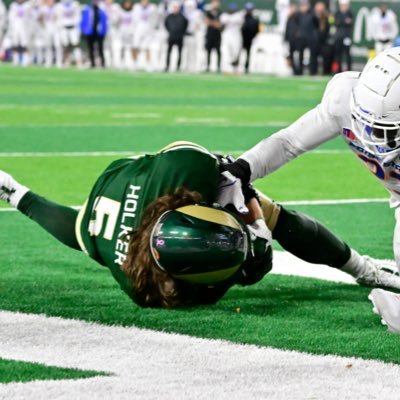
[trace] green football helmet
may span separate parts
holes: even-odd
[[[173,277],[193,283],[214,284],[226,280],[235,274],[246,259],[249,251],[250,241],[250,235],[246,225],[238,220],[234,215],[218,206],[208,207],[197,205],[190,205],[163,213],[155,224],[150,237],[150,247],[152,255],[159,268],[167,272]]]

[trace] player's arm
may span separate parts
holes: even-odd
[[[322,100],[320,104],[302,116],[288,127],[263,140],[251,149],[243,154],[238,160],[229,167],[231,173],[245,182],[252,181],[265,176],[273,172],[291,160],[304,153],[311,150],[337,136],[340,134],[340,128],[339,117],[348,107],[350,82],[348,76],[340,76],[332,79],[328,85]]]

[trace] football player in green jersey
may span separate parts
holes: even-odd
[[[224,168],[229,158],[218,157],[199,145],[187,142],[176,142],[154,155],[144,155],[114,161],[96,181],[85,204],[79,211],[50,202],[17,182],[9,175],[0,171],[0,197],[34,220],[61,242],[72,248],[83,251],[110,270],[122,289],[139,305],[145,307],[172,307],[216,303],[233,284],[248,285],[258,281],[272,268],[271,234],[287,250],[306,261],[335,267],[351,274],[362,284],[400,289],[400,278],[379,268],[369,257],[362,257],[318,222],[304,215],[285,209],[262,195],[258,200],[252,187],[243,187],[242,192],[228,198],[224,189],[232,183]]]

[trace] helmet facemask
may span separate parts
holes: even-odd
[[[352,131],[363,144],[368,151],[379,156],[385,156],[390,154],[394,154],[400,151],[400,48],[393,48],[380,53],[374,58],[367,63],[359,77],[357,84],[353,89],[350,103],[352,118]]]
[[[361,107],[358,107],[358,110],[354,108],[352,110],[352,131],[363,144],[367,150],[376,155],[388,155],[400,151],[400,121],[391,123],[385,122],[372,117],[371,115],[363,111]]]

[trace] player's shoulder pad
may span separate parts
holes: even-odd
[[[327,107],[327,111],[332,115],[339,116],[349,111],[350,103],[350,98],[352,90],[358,81],[360,74],[359,72],[352,71],[349,71],[337,74],[328,83],[323,96],[321,103],[323,106]]]

